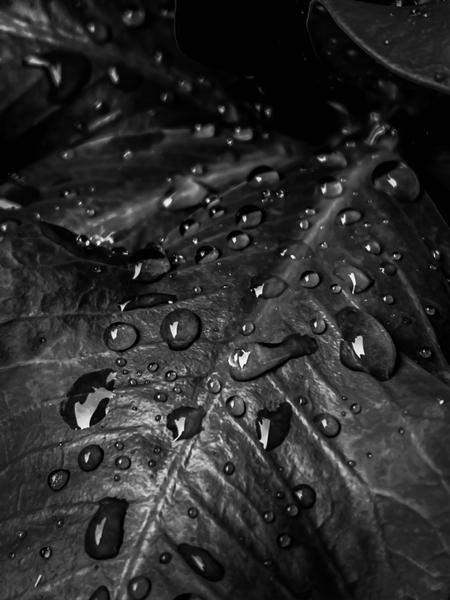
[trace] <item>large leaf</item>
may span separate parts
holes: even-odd
[[[401,1],[391,6],[387,6],[350,0],[313,0],[310,5],[310,20],[314,12],[327,10],[340,28],[362,49],[388,69],[409,80],[448,94],[450,87],[449,41],[448,34],[450,15],[450,9],[445,2],[430,3],[419,6],[403,6]]]
[[[148,254],[136,279],[126,258],[89,245],[64,229],[38,221],[7,227],[1,246],[2,316],[1,330],[2,382],[2,586],[4,598],[108,598],[134,598],[183,599],[188,597],[269,600],[274,598],[443,599],[450,590],[447,522],[449,369],[448,362],[448,230],[414,176],[395,151],[395,139],[377,127],[366,143],[347,143],[329,154],[299,158],[275,171],[261,169],[222,195],[222,203],[195,211],[188,226],[166,233],[163,249],[173,261],[171,272],[148,284],[148,274],[158,265]]]

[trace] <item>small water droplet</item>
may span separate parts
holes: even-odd
[[[266,277],[256,276],[251,279],[251,289],[257,298],[269,299],[278,297],[287,289],[288,285],[286,281],[277,276],[272,276]]]
[[[237,211],[235,220],[238,227],[245,229],[253,228],[258,226],[261,222],[263,217],[263,211],[254,205],[246,205]]]
[[[220,257],[220,253],[218,249],[212,246],[203,246],[198,249],[195,255],[195,262],[198,264],[206,264],[212,262],[216,260]]]
[[[132,578],[129,582],[127,587],[127,591],[129,596],[132,600],[145,600],[149,595],[151,591],[152,587],[151,581],[147,577],[140,575]]]
[[[208,381],[207,386],[210,392],[217,394],[221,391],[222,387],[222,385],[219,379],[215,378],[212,378]]]
[[[58,528],[61,528],[64,524],[64,518],[61,518],[57,520],[57,524],[56,522]]]
[[[382,262],[379,266],[379,271],[384,274],[391,276],[396,274],[397,272],[397,268],[395,264],[387,262]]]
[[[108,348],[115,351],[125,351],[132,347],[138,341],[138,332],[134,326],[123,322],[116,322],[108,326],[105,330],[103,335],[104,341]]]
[[[194,125],[194,136],[198,138],[209,138],[214,137],[216,130],[215,125],[210,123],[205,124],[201,124],[199,123]]]
[[[435,74],[434,72],[434,80],[439,83],[444,81],[446,78],[447,77],[445,73],[440,72],[436,72]]]
[[[312,318],[310,322],[311,330],[313,333],[318,334],[323,334],[326,330],[327,326],[325,321],[321,318]]]
[[[357,294],[363,292],[373,285],[374,282],[371,278],[358,268],[347,264],[345,264],[334,268],[334,274],[344,281],[351,283],[351,294]]]
[[[246,411],[246,405],[244,400],[238,396],[233,396],[227,399],[226,406],[227,410],[229,414],[233,416],[238,418],[243,416]]]
[[[189,517],[193,519],[198,517],[198,509],[195,507],[189,507],[187,513]]]
[[[18,530],[16,533],[17,538],[22,541],[26,538],[27,534],[28,533],[24,530]]]
[[[165,377],[166,380],[171,382],[177,379],[177,374],[175,371],[171,370],[166,372]]]
[[[284,534],[280,534],[277,538],[277,543],[279,547],[283,548],[287,548],[291,545],[292,541],[292,539],[290,535],[286,533],[282,533]]]
[[[381,253],[381,248],[379,244],[379,243],[374,240],[368,240],[362,247],[368,252],[372,254],[377,255]]]
[[[111,600],[111,597],[108,589],[103,585],[101,585],[96,589],[90,597],[89,600]]]
[[[247,322],[240,326],[239,330],[242,335],[247,336],[251,335],[254,331],[255,329],[255,325],[254,323],[250,321],[251,322]]]
[[[121,450],[123,450],[124,446],[123,442],[119,441],[116,441],[114,445],[116,449],[120,451]]]
[[[362,218],[362,214],[356,209],[347,208],[340,211],[337,215],[335,219],[335,224],[347,226],[353,224],[357,222]]]
[[[87,247],[90,245],[90,241],[88,237],[85,235],[80,234],[82,235],[78,235],[76,239],[77,244],[83,247]]]
[[[319,274],[311,270],[307,270],[302,273],[300,277],[300,282],[303,287],[308,288],[313,288],[318,286],[320,282],[320,278]]]
[[[125,456],[120,456],[116,458],[115,463],[116,468],[117,468],[121,470],[125,470],[129,469],[131,465],[131,461],[129,457]]]
[[[293,517],[297,516],[299,514],[299,510],[297,506],[295,504],[291,504],[286,507],[286,514],[287,512],[288,516]]]
[[[193,219],[186,219],[180,224],[179,229],[181,235],[187,237],[185,236],[190,236],[195,234],[199,229],[201,224],[197,221]]]
[[[232,475],[235,471],[235,465],[231,462],[226,462],[223,468],[223,471],[225,475]]]
[[[337,436],[340,432],[341,426],[339,422],[335,417],[330,414],[326,413],[321,413],[316,415],[313,420],[317,427],[320,432],[325,436],[329,438],[333,438]]]
[[[251,241],[249,235],[243,232],[236,230],[229,233],[226,239],[227,241],[227,246],[231,249],[237,251],[241,250],[249,246]]]
[[[158,363],[154,362],[150,362],[147,368],[149,372],[155,372],[159,367]]]
[[[432,316],[436,314],[436,310],[435,308],[431,306],[427,306],[425,310],[428,315]]]
[[[51,547],[42,547],[39,552],[40,556],[45,559],[50,559],[50,558],[52,555],[52,551]]]
[[[356,465],[356,461],[354,460],[348,460],[347,463],[350,468],[354,468]]]
[[[299,502],[299,504],[302,509],[310,509],[315,505],[316,501],[316,493],[314,489],[310,485],[306,484],[300,484],[291,489],[295,499]]]
[[[172,554],[169,552],[165,552],[161,554],[159,558],[159,562],[162,564],[167,564],[171,562],[172,558]]]
[[[256,189],[278,184],[280,179],[278,172],[272,168],[267,166],[260,166],[252,170],[247,177],[247,181],[250,187]]]
[[[65,469],[59,469],[51,472],[48,477],[48,484],[51,489],[56,492],[62,490],[67,484],[69,480],[70,476],[70,471]]]
[[[10,552],[8,555],[8,557],[11,561],[12,560],[15,558],[16,554],[14,552]]]
[[[124,533],[123,528],[125,517],[129,505],[127,500],[110,497],[105,497],[98,502],[99,506],[89,523],[86,531],[85,540],[85,550],[88,556],[96,560],[103,560],[113,558],[117,556],[121,547]]]
[[[328,176],[321,179],[318,184],[318,189],[321,196],[327,199],[333,199],[339,196],[343,193],[343,186],[336,178],[331,176]]]
[[[402,256],[401,253],[397,252],[395,252],[391,254],[392,258],[392,259],[397,261],[401,260]]]
[[[117,358],[115,362],[117,366],[121,367],[125,367],[125,366],[127,363],[126,359],[120,357],[118,358]]]
[[[110,40],[111,34],[110,27],[109,29],[108,25],[96,19],[90,19],[85,26],[87,31],[94,42],[100,45],[104,44]]]
[[[355,414],[359,414],[361,411],[362,410],[360,405],[356,403],[353,403],[350,408],[352,413]]]
[[[78,464],[80,469],[85,472],[90,472],[95,470],[99,467],[103,460],[104,454],[104,450],[99,446],[94,444],[86,446],[79,452],[78,459]]]
[[[145,22],[146,14],[143,8],[133,7],[125,9],[122,13],[121,18],[123,23],[128,27],[138,27],[140,26]]]
[[[221,564],[212,556],[210,552],[204,549],[186,544],[178,544],[177,549],[180,555],[194,572],[208,581],[215,582],[221,581],[225,575],[225,570]]]
[[[420,356],[424,358],[430,358],[432,355],[432,351],[431,349],[427,347],[423,347],[420,351]]]
[[[167,395],[163,392],[156,392],[154,395],[154,397],[155,401],[160,402],[166,402],[167,400]]]
[[[383,300],[385,303],[390,305],[394,303],[394,299],[392,295],[385,295],[384,297],[383,295]]]

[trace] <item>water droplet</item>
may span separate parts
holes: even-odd
[[[378,242],[377,242],[373,240],[368,240],[362,247],[368,252],[372,254],[377,255],[381,253],[381,248]]]
[[[167,372],[166,371],[165,378],[166,380],[171,382],[177,379],[177,374],[175,371],[171,370]]]
[[[160,334],[162,338],[167,344],[170,350],[177,351],[186,350],[197,340],[201,333],[201,322],[198,316],[188,309],[176,309],[167,315],[162,321],[160,329]]]
[[[382,262],[379,267],[379,271],[384,274],[391,276],[396,274],[397,272],[397,268],[395,264],[388,262]]]
[[[191,407],[180,407],[172,411],[167,417],[166,427],[172,432],[173,437],[173,441],[177,441],[190,439],[202,431],[202,422],[206,414],[205,409],[201,406],[197,408]]]
[[[312,318],[310,322],[311,330],[313,333],[318,334],[323,334],[326,330],[327,326],[325,321],[321,318]]]
[[[439,72],[435,72],[434,75],[434,80],[439,83],[444,81],[446,78],[447,77],[445,73]]]
[[[159,562],[162,564],[167,564],[171,562],[172,558],[172,554],[169,552],[165,552],[161,554],[159,558]]]
[[[85,550],[88,556],[96,560],[103,560],[113,558],[117,556],[120,550],[122,544],[124,532],[123,527],[125,516],[129,505],[127,500],[110,497],[105,497],[98,502],[99,506],[96,512],[91,519],[86,530],[85,541]]]
[[[182,222],[179,227],[180,234],[183,236],[189,236],[193,235],[198,231],[200,227],[200,223],[197,221],[193,219],[187,219],[183,221]]]
[[[88,237],[85,235],[78,235],[76,239],[77,244],[83,247],[87,247],[90,245],[90,241]]]
[[[234,417],[241,417],[245,414],[246,410],[246,406],[245,401],[241,398],[237,396],[232,396],[226,401],[226,406],[228,413]]]
[[[174,187],[172,187],[162,201],[163,206],[171,212],[174,212],[201,205],[208,193],[207,189],[196,180],[192,175],[176,177],[175,189]]]
[[[120,451],[123,450],[124,446],[123,442],[119,441],[116,441],[114,445],[116,449]]]
[[[315,416],[313,420],[317,427],[320,432],[325,436],[329,438],[333,438],[337,436],[340,432],[341,426],[338,420],[333,416],[327,413],[320,413]]]
[[[292,541],[292,539],[290,535],[286,533],[282,533],[284,534],[280,534],[277,538],[277,543],[279,547],[283,548],[287,548],[291,545]]]
[[[235,471],[235,465],[231,462],[226,462],[224,466],[223,471],[225,475],[232,475]]]
[[[166,402],[167,400],[167,395],[163,392],[156,392],[154,395],[154,397],[155,401],[160,402]]]
[[[351,285],[351,293],[356,294],[360,293],[366,290],[374,284],[373,280],[367,276],[364,272],[357,268],[351,265],[344,264],[334,269],[334,274],[344,281],[350,281]]]
[[[11,561],[12,560],[15,558],[16,554],[14,552],[10,552],[8,555],[8,557]]]
[[[308,403],[308,399],[304,396],[300,396],[298,399],[299,404],[303,406],[307,404]]]
[[[108,326],[105,330],[103,336],[105,343],[109,349],[120,352],[127,350],[133,346],[134,346],[138,339],[138,332],[134,326],[123,322],[116,322]]]
[[[267,277],[263,276],[254,276],[251,281],[251,288],[256,297],[259,298],[269,299],[278,297],[288,288],[288,283],[279,277],[277,276],[271,276]]]
[[[94,372],[83,375],[75,382],[67,393],[67,399],[62,401],[60,407],[60,413],[65,422],[73,429],[84,429],[92,426],[96,424],[106,416],[108,409],[107,407],[110,399],[115,395],[113,391],[116,374],[112,369],[106,369]]]
[[[263,513],[263,518],[265,522],[270,524],[270,523],[274,522],[275,518],[275,515],[273,511],[267,511]]]
[[[321,153],[316,156],[317,161],[330,167],[335,168],[343,168],[347,166],[347,161],[344,155],[339,151],[328,151],[325,153]]]
[[[215,394],[217,394],[221,391],[222,387],[222,385],[219,379],[215,378],[212,378],[208,381],[207,386],[209,391]]]
[[[52,555],[52,551],[51,547],[42,547],[39,552],[40,556],[45,559],[50,559]]]
[[[391,254],[392,258],[392,259],[397,261],[401,259],[402,257],[401,253],[397,252],[395,252]]]
[[[225,570],[223,567],[207,550],[184,543],[178,545],[177,549],[180,555],[194,572],[208,581],[215,582],[221,581],[225,575]]]
[[[232,250],[238,251],[244,249],[249,246],[251,241],[249,235],[243,232],[236,230],[228,234],[227,239],[226,237],[227,242],[227,246]]]
[[[91,19],[85,24],[86,29],[94,43],[101,45],[107,43],[111,37],[111,33],[110,29],[108,25],[96,19]]]
[[[432,316],[436,314],[436,310],[435,308],[431,306],[427,306],[425,310],[428,315]]]
[[[427,347],[423,347],[420,351],[420,356],[424,358],[430,358],[432,355],[432,351],[431,349]]]
[[[307,484],[300,484],[291,489],[295,499],[298,501],[299,505],[302,509],[310,509],[315,505],[316,501],[316,492],[312,487]]]
[[[131,461],[129,457],[125,456],[120,456],[116,458],[115,463],[116,468],[117,468],[121,470],[125,470],[129,469],[131,465]]]
[[[131,27],[137,27],[141,26],[144,22],[146,17],[146,14],[143,8],[131,7],[125,10],[124,10],[121,16],[122,21],[126,26]]]
[[[158,364],[154,362],[150,362],[147,368],[149,372],[155,372],[159,367],[159,365]]]
[[[113,479],[114,479],[115,482],[119,482],[121,479],[120,475],[114,475]]]
[[[398,433],[401,435],[403,435],[405,433],[405,429],[403,427],[399,427],[398,429]]]
[[[125,359],[121,357],[117,358],[115,362],[117,366],[122,367],[124,367],[127,363],[126,359]]]
[[[212,207],[209,211],[209,217],[213,219],[216,219],[222,217],[225,213],[226,212],[224,208],[219,206],[214,206],[216,207]]]
[[[259,410],[257,414],[257,418],[255,422],[258,440],[262,445],[265,450],[270,451],[281,445],[289,433],[292,415],[292,406],[285,402],[280,404],[276,410],[272,411],[265,409]]]
[[[98,587],[90,597],[89,600],[110,600],[110,595],[109,591],[106,587],[102,585],[102,586]]]
[[[129,597],[133,600],[142,600],[146,599],[149,595],[151,591],[152,586],[151,582],[146,576],[141,575],[132,578],[129,582],[127,588],[128,593]]]
[[[375,188],[380,191],[384,192],[397,199],[403,201],[413,201],[420,195],[420,184],[416,175],[409,166],[402,162],[394,161],[388,161],[377,166],[374,170],[372,177],[372,181]]]
[[[239,330],[242,335],[247,336],[251,335],[254,331],[255,329],[255,325],[254,323],[250,321],[251,322],[247,322],[240,326]]]
[[[309,270],[302,272],[300,278],[300,282],[303,287],[308,288],[313,288],[318,286],[320,282],[320,276],[316,272]]]
[[[215,125],[210,123],[205,124],[195,124],[194,129],[194,136],[198,138],[208,139],[209,138],[214,137],[216,130]]]
[[[26,538],[27,534],[28,533],[24,530],[18,530],[16,533],[17,538],[21,541],[22,541]]]
[[[386,330],[374,317],[358,309],[349,306],[337,313],[336,320],[341,330],[342,338],[340,346],[340,358],[343,365],[355,371],[365,371],[380,381],[387,381],[392,375],[396,361],[396,351],[394,343]]]
[[[351,408],[351,412],[354,414],[359,414],[361,411],[362,410],[360,405],[356,403],[354,404],[352,404],[350,408]]]
[[[188,516],[193,519],[198,517],[198,509],[195,507],[190,507],[187,512]]]
[[[228,358],[229,369],[231,377],[236,381],[248,381],[257,377],[270,370],[280,366],[292,358],[313,354],[317,350],[318,346],[316,340],[310,336],[297,334],[292,334],[285,337],[282,342],[273,344],[252,342],[246,342],[244,347],[238,347],[233,350]]]
[[[216,260],[220,257],[220,253],[218,249],[212,246],[201,246],[197,251],[195,255],[195,262],[198,264],[204,264],[212,262]]]
[[[266,568],[270,568],[272,567],[274,563],[273,564],[273,560],[268,559],[264,561],[263,564]]]
[[[297,506],[295,504],[291,504],[286,507],[286,512],[288,516],[293,517],[297,516],[299,514],[299,510]]]
[[[387,304],[392,304],[394,303],[394,299],[392,295],[387,295],[383,296],[383,301]]]
[[[343,187],[341,183],[335,178],[331,176],[328,176],[323,178],[319,181],[318,186],[319,194],[323,197],[329,199],[333,199],[339,196],[343,193]]]
[[[247,180],[249,187],[256,189],[269,186],[275,185],[279,183],[280,179],[278,172],[271,167],[265,166],[261,166],[253,169],[248,175]]]
[[[373,457],[373,454],[371,452],[367,452],[366,456],[368,457],[366,458],[370,458],[369,459]]]
[[[159,279],[159,278],[170,270],[171,266],[170,262],[161,246],[150,242],[146,247],[133,253],[129,258],[129,265],[134,271],[133,280],[140,276],[140,280],[145,281],[152,282]]]
[[[357,222],[362,218],[362,214],[358,210],[354,209],[347,208],[340,211],[337,215],[335,219],[335,223],[339,225],[344,225],[344,226],[353,224]]]
[[[352,460],[348,460],[347,463],[349,467],[354,468],[356,465],[356,461]]]
[[[257,226],[261,223],[263,217],[263,213],[261,209],[254,205],[246,205],[237,211],[236,216],[236,222],[237,226],[246,229],[253,228]]]
[[[104,456],[104,451],[100,446],[93,444],[85,447],[79,452],[78,459],[78,464],[80,469],[85,472],[90,472],[95,470],[99,467],[103,460]]]
[[[69,480],[70,476],[70,471],[65,469],[59,469],[51,472],[48,477],[48,484],[51,489],[56,492],[61,490],[65,487]]]

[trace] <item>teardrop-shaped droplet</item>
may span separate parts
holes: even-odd
[[[181,235],[186,237],[189,236],[193,235],[198,231],[200,227],[200,223],[199,222],[195,220],[190,218],[185,220],[180,224],[179,229]]]
[[[167,315],[162,321],[160,329],[160,334],[162,338],[167,344],[170,350],[179,351],[187,349],[197,340],[201,333],[201,322],[198,316],[188,309],[176,309]]]
[[[279,183],[280,179],[278,172],[271,167],[267,166],[261,166],[253,169],[249,174],[247,178],[247,182],[251,188],[265,188]]]
[[[173,441],[177,441],[190,439],[202,431],[202,423],[206,413],[203,407],[179,407],[171,412],[167,417],[166,427],[172,432],[173,437]]]
[[[134,346],[138,339],[138,332],[134,326],[123,322],[116,322],[108,326],[105,330],[103,335],[105,344],[107,345],[109,349],[116,351],[124,351]]]
[[[183,543],[177,546],[178,552],[185,561],[196,574],[211,582],[217,582],[222,580],[225,575],[225,569],[207,550],[187,544]]]
[[[126,513],[129,505],[126,500],[111,497],[107,497],[99,500],[99,507],[89,523],[86,531],[85,540],[85,552],[92,558],[96,560],[103,560],[113,558],[117,556],[120,550],[122,544],[124,532],[123,527]]]
[[[373,284],[373,280],[366,275],[366,274],[356,267],[349,265],[344,264],[334,269],[334,274],[338,276],[342,280],[351,283],[351,294],[357,294],[362,292],[369,288]]]
[[[402,162],[394,161],[388,161],[377,166],[374,170],[372,178],[373,184],[375,188],[386,193],[395,198],[402,201],[414,201],[420,195],[420,183],[415,173],[409,166]]]
[[[227,399],[226,406],[227,410],[229,414],[233,416],[238,418],[243,416],[246,411],[246,405],[244,400],[238,396],[233,396]]]
[[[81,450],[78,456],[78,463],[79,467],[82,471],[89,472],[96,470],[100,465],[103,461],[104,453],[103,449],[98,445],[93,444],[85,447]]]
[[[362,218],[362,214],[356,209],[347,208],[340,211],[337,215],[335,219],[335,223],[339,225],[349,225],[353,224],[357,222]]]
[[[128,27],[137,27],[141,26],[144,22],[146,18],[146,14],[144,9],[139,7],[131,6],[123,11],[121,17],[123,23]]]
[[[198,182],[191,176],[184,176],[176,179],[175,183],[175,187],[170,190],[170,193],[164,197],[162,205],[171,212],[175,212],[200,205],[209,192],[202,184]]]
[[[264,408],[258,412],[256,422],[257,437],[264,450],[270,451],[281,445],[289,433],[292,414],[292,406],[284,401],[274,412]]]
[[[395,264],[386,261],[379,264],[379,271],[384,274],[387,275],[392,276],[396,274],[397,272],[397,268]]]
[[[92,69],[91,62],[85,55],[69,51],[58,50],[54,50],[39,56],[30,55],[25,57],[23,61],[25,66],[43,68],[48,76],[51,88],[48,97],[48,101],[52,104],[59,105],[68,101],[76,95],[86,84],[90,80]]]
[[[325,436],[329,438],[333,438],[337,436],[340,432],[341,426],[338,420],[333,416],[327,413],[321,413],[316,415],[313,420],[317,427],[320,432]]]
[[[311,330],[313,333],[318,334],[323,334],[326,330],[327,326],[325,320],[321,318],[313,318],[310,322]]]
[[[326,176],[319,181],[318,185],[319,195],[327,199],[333,199],[339,196],[343,193],[343,187],[341,183],[335,178],[331,176]]]
[[[90,597],[89,600],[110,600],[111,597],[108,589],[103,585],[99,587],[98,587]]]
[[[340,358],[343,365],[355,371],[365,371],[380,381],[387,381],[392,376],[396,362],[396,349],[391,337],[381,324],[371,315],[353,307],[348,307],[336,314],[336,321],[341,330],[342,338],[340,346]]]
[[[377,255],[381,253],[381,248],[379,243],[374,240],[370,240],[363,244],[363,248],[368,252],[371,254]]]
[[[277,276],[271,276],[267,277],[263,276],[254,276],[251,281],[251,289],[257,298],[261,297],[262,298],[267,299],[279,297],[288,287],[288,283],[279,277]]]
[[[313,288],[318,286],[320,282],[320,278],[319,274],[311,270],[307,270],[302,273],[300,277],[300,282],[303,287],[308,288]]]
[[[284,338],[282,342],[273,344],[252,342],[248,342],[242,347],[235,348],[230,354],[228,359],[230,375],[236,381],[247,381],[253,379],[266,372],[282,365],[292,358],[313,354],[317,350],[318,346],[316,340],[310,336],[297,334],[290,334]]]
[[[150,594],[152,587],[151,581],[146,577],[142,575],[131,578],[129,582],[127,588],[128,596],[133,600],[145,600]]]
[[[263,218],[263,211],[255,205],[246,205],[237,211],[236,216],[236,222],[237,226],[246,229],[253,228],[259,225]]]
[[[227,246],[232,250],[238,251],[248,247],[251,241],[249,235],[243,232],[236,230],[229,233],[226,239],[227,241]]]
[[[315,505],[316,501],[316,493],[314,489],[310,485],[306,484],[300,484],[291,489],[294,497],[297,501],[302,509],[310,509]]]
[[[113,391],[115,378],[117,374],[111,369],[105,369],[103,370],[94,372],[83,375],[75,382],[67,393],[67,399],[61,402],[60,409],[60,413],[65,422],[73,429],[84,429],[92,426],[96,424],[106,416],[108,409],[109,400],[115,395]]]
[[[212,246],[203,246],[198,249],[195,255],[195,262],[198,264],[204,264],[212,262],[216,260],[220,257],[220,253],[218,249]]]
[[[54,491],[59,491],[63,489],[67,484],[69,480],[70,476],[70,471],[66,469],[58,469],[51,472],[48,477],[48,484],[50,488]]]

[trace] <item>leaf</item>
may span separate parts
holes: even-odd
[[[450,83],[450,67],[448,57],[449,50],[448,34],[450,15],[450,9],[446,3],[436,2],[414,7],[397,5],[387,6],[349,0],[313,0],[310,5],[308,21],[315,13],[326,10],[337,24],[359,47],[392,72],[411,81],[448,94]]]
[[[379,131],[367,142],[344,143],[330,155],[298,155],[275,170],[255,170],[225,191],[212,218],[209,205],[191,213],[198,244],[177,224],[165,237],[161,248],[171,260],[171,271],[150,284],[133,275],[127,257],[83,242],[76,234],[38,220],[7,227],[0,248],[3,322],[0,333],[2,364],[2,524],[0,581],[8,596],[87,598],[106,587],[113,595],[171,600],[191,594],[201,598],[292,599],[442,598],[449,590],[449,559],[445,508],[447,499],[449,371],[446,323],[449,299],[447,266],[425,247],[449,255],[439,236],[448,230],[395,149],[395,137]],[[96,419],[70,426],[60,412],[72,397],[79,406],[109,400]],[[166,293],[178,301],[121,312],[117,306],[124,297]],[[201,321],[201,332],[180,328],[191,344],[184,350],[170,348],[168,335],[176,339],[183,314],[173,310],[191,311]],[[117,353],[104,340],[119,339],[118,322],[137,331],[136,343]],[[339,349],[343,337],[366,367],[365,372],[342,363]],[[48,486],[47,476],[60,469],[71,471],[65,487],[56,492]],[[369,373],[392,354],[394,345],[397,361],[379,381]],[[252,360],[258,362],[259,376],[243,379],[233,371]],[[98,447],[96,469],[80,469],[89,447]],[[338,315],[351,306],[351,327],[341,331]],[[236,244],[228,235],[237,229],[251,240],[247,245]],[[362,273],[374,284],[360,287]],[[267,283],[270,293],[254,293]]]

